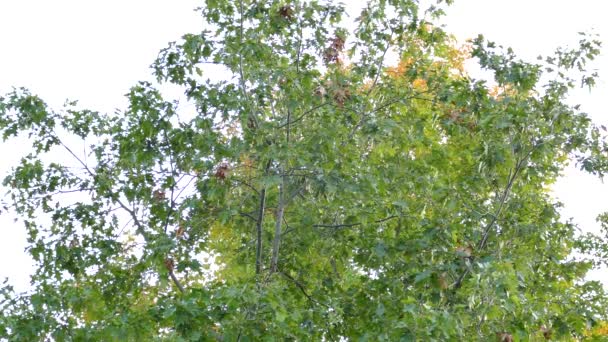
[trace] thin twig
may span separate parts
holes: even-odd
[[[360,113],[353,109],[349,108],[352,111],[358,114],[361,118],[353,128],[350,133],[347,139],[345,139],[342,143],[343,146],[352,139],[355,134],[361,127],[365,121],[371,114],[376,113],[393,104],[399,103],[403,103],[407,100],[417,99],[432,102],[435,100],[419,96],[430,91],[431,90],[416,93],[415,95],[398,98],[392,99],[380,105],[373,109],[368,113]]]
[[[147,235],[145,232],[144,226],[136,215],[134,210],[130,208],[125,204],[116,196],[115,200],[131,217],[133,221],[137,228],[137,232],[143,236],[147,241]],[[95,177],[96,176],[84,162],[66,145],[59,139],[59,143],[80,163],[91,177]],[[185,291],[183,286],[170,269],[169,274],[171,278],[175,284],[182,293]],[[111,195],[115,195],[113,192]]]
[[[259,195],[260,193],[254,186],[243,180],[240,180],[236,178],[233,178],[232,181],[243,185],[254,191],[255,193]]]
[[[278,206],[276,215],[274,236],[272,248],[271,262],[270,266],[271,274],[277,271],[280,244],[282,235],[282,226],[285,207],[287,203],[285,196],[287,183],[287,177],[282,170],[281,182],[279,186],[279,193]],[[290,140],[291,120],[291,112],[288,108],[287,113],[286,140],[286,147],[289,151]]]
[[[295,285],[303,294],[308,300],[316,304],[318,304],[322,305],[326,307],[330,307],[327,304],[320,302],[315,299],[310,295],[307,292],[303,285],[297,280],[292,277],[286,273],[282,271],[278,272],[286,278],[295,284]]]
[[[244,217],[246,217],[254,221],[255,222],[257,222],[257,218],[250,214],[245,212],[239,212],[240,215]]]
[[[358,222],[357,223],[347,224],[317,224],[313,225],[313,227],[318,228],[345,228],[357,226],[361,225],[363,223]],[[373,223],[380,223],[396,218],[400,217],[396,215],[392,215],[385,218],[374,221]]]
[[[173,157],[171,152],[169,152],[169,161],[171,172],[171,176],[173,180],[170,189],[170,206],[167,214],[165,219],[164,226],[163,230],[166,235],[171,215],[173,214],[175,203],[176,205],[174,193],[175,191],[175,187],[177,183],[174,178],[175,173],[173,161]],[[165,141],[169,144],[168,138],[166,130],[164,132]]]
[[[526,161],[540,144],[532,147],[525,156],[518,160],[514,169],[512,169],[509,173],[508,181],[499,200],[499,205],[497,210],[492,216],[492,218],[484,228],[482,237],[478,243],[477,250],[480,251],[486,247],[490,232],[498,220],[503,210],[505,204],[508,198],[515,181],[522,169]],[[452,286],[454,290],[458,289],[461,287],[464,280],[471,270],[468,266],[465,271],[460,276],[453,284]]]
[[[283,128],[291,124],[293,124],[301,120],[307,115],[315,111],[316,110],[331,104],[328,102],[324,102],[324,103],[317,105],[306,111],[299,116],[290,121],[280,125],[276,128]]]
[[[176,198],[179,198],[185,189],[187,189],[189,185],[190,185],[193,180],[197,178],[196,176],[189,175],[187,175],[191,177],[190,179],[182,189],[177,193]]]
[[[392,31],[389,40],[388,39],[386,48],[385,48],[377,66],[377,72],[373,81],[366,95],[369,96],[377,83],[379,77],[382,72],[382,66],[384,63],[384,61],[386,54],[391,46],[390,42],[392,38]]]
[[[303,34],[302,29],[299,4],[298,3],[298,7],[296,10],[298,14],[297,26],[298,28],[298,37],[299,35],[296,61],[296,70],[299,75],[300,73],[300,61],[302,49]]]
[[[242,48],[239,52],[239,65],[240,83],[243,94],[248,101],[250,106],[254,108],[254,104],[252,101],[246,88],[246,80],[244,75],[243,64],[243,55]],[[243,42],[244,28],[244,19],[243,0],[239,0],[240,22],[240,47],[244,46]],[[255,128],[259,127],[259,123],[255,114],[255,109],[249,113],[249,118],[253,118],[253,124]]]

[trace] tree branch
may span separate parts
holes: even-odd
[[[279,251],[281,238],[281,231],[284,211],[285,207],[284,198],[285,176],[283,176],[281,184],[279,186],[279,193],[278,206],[276,215],[274,237],[273,241],[272,250],[271,262],[270,267],[271,273],[277,272],[277,267],[279,255]]]
[[[125,204],[116,196],[115,202],[122,208],[130,215],[134,223],[137,228],[137,232],[143,236],[146,241],[148,240],[145,231],[144,226],[139,219],[133,210],[131,209]],[[59,139],[59,143],[80,163],[84,168],[90,176],[94,178],[96,176],[84,162],[66,145]],[[183,285],[180,282],[175,275],[172,270],[169,270],[169,274],[172,280],[181,292],[185,292]],[[115,195],[114,193],[110,193],[111,195]]]
[[[262,266],[262,258],[263,220],[265,210],[266,192],[266,187],[264,186],[260,192],[260,203],[258,209],[258,215],[256,223],[256,274],[260,274]],[[266,175],[272,163],[272,160],[268,160],[265,170]]]
[[[313,227],[318,228],[347,228],[361,225],[362,223],[358,222],[357,223],[347,224],[317,224],[313,225]],[[373,223],[380,223],[399,217],[396,215],[392,215],[385,218],[374,221]]]
[[[282,235],[282,226],[285,207],[287,203],[285,196],[287,181],[287,177],[284,172],[284,170],[280,170],[282,174],[281,178],[281,182],[279,186],[279,194],[278,205],[275,222],[275,227],[270,268],[272,274],[277,271],[280,244]],[[289,151],[290,140],[291,111],[287,108],[286,143],[286,147]]]
[[[283,128],[289,125],[297,122],[301,120],[307,115],[315,111],[316,110],[331,104],[328,102],[324,102],[324,103],[317,105],[313,107],[301,114],[297,117],[290,121],[288,117],[288,122],[285,123],[278,126],[277,128]]]
[[[262,260],[262,242],[263,222],[263,218],[265,209],[266,191],[265,186],[260,193],[260,201],[258,215],[256,225],[256,274],[259,274],[261,271],[262,263],[261,258]]]
[[[257,223],[257,218],[250,214],[245,212],[239,212],[240,215],[244,217],[246,217],[252,220]]]
[[[169,274],[172,280],[175,284],[181,293],[184,293],[185,291],[184,287],[183,286],[179,280],[175,275],[173,271],[174,270],[169,270]]]
[[[172,184],[170,190],[170,205],[169,210],[165,219],[164,226],[163,230],[166,235],[171,215],[173,214],[175,203],[176,205],[175,198],[176,200],[175,193],[175,187],[178,181],[175,181],[174,176],[175,176],[175,172],[173,160],[173,156],[171,152],[169,152],[169,161],[171,172],[171,178],[173,179]],[[170,147],[170,145],[166,130],[164,130],[164,135],[165,141]]]
[[[377,66],[377,71],[374,79],[366,95],[369,96],[377,83],[379,77],[382,72],[382,65],[384,64],[384,60],[386,55],[388,51],[391,46],[390,41],[392,40],[392,36],[393,32],[391,32],[391,36],[387,42],[387,46],[386,46],[380,59]]]
[[[243,55],[242,48],[239,52],[239,64],[240,84],[243,94],[248,101],[251,107],[256,107],[253,102],[246,88],[246,80],[244,75],[243,64]],[[244,17],[243,0],[239,0],[240,22],[240,47],[244,46],[243,42],[244,28]],[[254,109],[249,115],[252,120],[254,127],[258,128],[259,123]]]
[[[507,183],[499,200],[499,204],[498,208],[484,228],[482,237],[478,244],[477,248],[478,252],[482,250],[486,247],[490,232],[498,220],[504,208],[504,206],[509,196],[511,190],[517,177],[523,168],[523,165],[533,152],[541,144],[533,146],[524,157],[517,161],[515,168],[510,171]],[[467,268],[460,276],[452,286],[454,290],[455,290],[461,287],[464,280],[470,272],[470,267]]]
[[[282,271],[278,272],[287,279],[294,283],[296,286],[303,294],[308,300],[314,303],[322,305],[326,307],[330,307],[327,304],[320,302],[316,300],[309,294],[307,292],[303,285],[297,280],[292,277],[286,273]]]

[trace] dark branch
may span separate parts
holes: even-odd
[[[358,222],[357,223],[347,224],[317,224],[313,225],[313,227],[318,228],[345,228],[357,226],[361,225],[363,223]],[[392,215],[385,218],[378,220],[377,220],[372,223],[380,223],[399,217],[396,215]]]
[[[147,240],[145,232],[144,226],[139,219],[133,210],[131,209],[118,198],[118,196],[111,196],[116,197],[115,201],[130,215],[134,223],[137,228],[138,233],[142,234],[143,238]],[[95,177],[96,176],[84,162],[66,145],[61,141],[59,141],[62,146],[80,163],[91,177]],[[185,292],[184,288],[171,269],[169,270],[169,274],[172,280],[176,285],[181,293]],[[115,195],[113,192],[111,195]]]
[[[256,274],[260,274],[262,266],[262,245],[263,221],[265,209],[266,193],[266,188],[264,187],[260,192],[260,203],[258,209],[258,215],[256,225]],[[273,161],[269,159],[266,165],[265,173],[267,173]]]
[[[285,178],[283,175],[281,184],[279,186],[279,194],[278,205],[275,222],[275,228],[272,249],[270,269],[272,274],[278,270],[278,265],[279,251],[281,239],[282,231],[282,224],[285,207],[285,188],[286,183]]]
[[[185,291],[184,287],[183,286],[179,280],[177,278],[172,270],[169,270],[169,274],[172,280],[175,284],[181,293],[184,293]]]
[[[278,126],[277,128],[283,128],[295,123],[301,120],[307,115],[313,112],[318,109],[330,104],[329,102],[325,102],[310,109],[306,111],[299,116],[293,119],[294,120],[289,120],[290,118],[289,119],[288,117],[288,122]]]
[[[279,273],[287,279],[294,283],[295,285],[302,293],[308,300],[314,303],[322,305],[326,307],[330,307],[327,304],[320,302],[315,299],[310,295],[309,295],[304,287],[300,282],[289,275],[287,273],[280,271]]]
[[[531,147],[527,154],[517,162],[515,167],[509,175],[507,184],[505,187],[499,200],[499,204],[498,208],[484,228],[482,237],[478,244],[477,249],[479,251],[483,250],[487,245],[490,233],[498,220],[504,208],[504,206],[509,196],[511,190],[517,177],[523,168],[524,164],[534,151],[541,144]],[[453,285],[453,289],[455,290],[461,287],[464,280],[470,272],[470,268],[467,268],[460,276]]]

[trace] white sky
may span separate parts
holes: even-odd
[[[13,86],[25,86],[46,100],[52,107],[59,108],[66,99],[77,100],[83,107],[110,112],[125,105],[123,96],[136,81],[151,79],[149,67],[159,50],[185,33],[199,31],[202,19],[191,9],[201,5],[203,1],[185,0],[108,0],[104,1],[62,0],[0,0],[0,94],[6,93]],[[463,40],[481,33],[500,44],[513,47],[520,56],[531,60],[540,54],[549,54],[558,46],[575,42],[578,37],[576,32],[594,30],[600,34],[604,42],[608,42],[608,25],[602,0],[456,0],[444,20],[449,30]],[[565,203],[564,216],[571,217],[585,229],[596,230],[595,216],[608,209],[608,187],[596,179],[570,168],[563,179],[556,185],[555,193]],[[13,223],[10,217],[0,216],[0,280],[7,276],[18,290],[26,290],[32,263],[25,253],[25,236],[21,225]],[[602,76],[599,87],[590,94],[587,90],[577,91],[571,99],[571,103],[581,103],[585,111],[589,112],[596,122],[608,122],[603,108],[607,108],[608,73],[608,51],[595,64]],[[0,162],[0,178],[19,159],[15,146],[0,145],[4,153]],[[608,280],[601,272],[595,272],[590,278]]]

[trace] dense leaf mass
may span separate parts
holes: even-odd
[[[605,132],[577,108],[563,102],[569,90],[580,83],[592,86],[596,76],[585,68],[599,52],[599,42],[582,35],[579,46],[530,63],[480,37],[461,47],[433,21],[442,14],[441,3],[422,9],[415,0],[372,0],[357,16],[347,17],[341,4],[320,0],[206,0],[200,11],[206,26],[162,50],[152,67],[156,82],[140,82],[127,95],[129,107],[110,115],[81,109],[73,102],[56,111],[25,89],[18,89],[0,98],[0,129],[5,140],[28,136],[32,149],[3,181],[9,192],[6,205],[19,215],[28,233],[29,252],[38,265],[28,293],[14,293],[9,285],[2,288],[0,336],[13,341],[55,340],[146,341],[368,340],[403,341],[581,339],[606,317],[606,295],[599,283],[583,280],[587,270],[607,261],[606,236],[584,235],[558,215],[559,204],[549,194],[550,187],[570,159],[601,177],[608,169]],[[494,77],[492,83],[471,78],[462,65],[473,60]],[[161,90],[164,84],[182,87],[188,106],[165,98]]]

